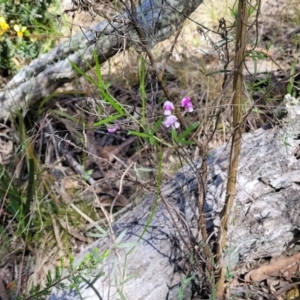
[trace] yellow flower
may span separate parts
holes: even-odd
[[[17,33],[18,38],[19,37],[23,37],[23,33],[26,31],[27,27],[22,27],[18,25],[14,25],[14,29]]]
[[[9,26],[6,22],[5,18],[1,16],[0,19],[0,36],[1,36],[8,30]]]

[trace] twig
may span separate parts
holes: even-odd
[[[225,202],[224,206],[220,215],[220,227],[217,240],[217,250],[216,257],[218,277],[217,290],[217,297],[221,298],[224,294],[225,272],[225,268],[223,258],[223,251],[226,243],[227,237],[228,224],[231,211],[234,202],[236,189],[236,185],[239,157],[241,146],[242,130],[241,121],[242,123],[243,83],[243,71],[246,45],[248,10],[248,0],[239,0],[238,11],[238,18],[236,28],[236,41],[234,70],[235,70],[233,82],[234,97],[233,98],[233,127],[234,129],[232,137],[232,142],[229,161],[228,179],[227,182]]]

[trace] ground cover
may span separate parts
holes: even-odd
[[[195,159],[200,155],[197,147],[190,145],[172,145],[170,132],[164,128],[157,132],[157,137],[165,143],[159,156],[148,137],[127,134],[129,130],[139,132],[142,124],[148,123],[153,125],[163,114],[162,105],[166,99],[161,85],[153,75],[153,68],[146,59],[142,60],[138,49],[132,48],[101,66],[103,80],[99,85],[109,92],[99,98],[99,89],[90,81],[99,79],[99,73],[94,70],[88,74],[61,88],[39,107],[38,111],[31,109],[25,117],[19,115],[16,122],[3,123],[1,128],[2,198],[2,238],[4,242],[2,251],[6,288],[15,292],[14,287],[24,290],[39,283],[50,268],[59,263],[59,257],[68,257],[70,253],[77,253],[93,239],[89,236],[96,221],[105,228],[123,211],[138,203],[144,194],[156,191],[157,167],[160,155],[164,166],[161,179],[168,179],[182,166],[187,157]],[[223,7],[207,0],[187,21],[175,45],[173,54],[167,64],[164,78],[165,86],[178,108],[183,97],[191,97],[194,107],[194,113],[183,112],[186,124],[200,123],[195,135],[199,141],[212,134],[207,147],[212,149],[228,141],[231,135],[231,124],[230,103],[233,92],[228,88],[231,78],[224,80],[222,70],[226,64],[223,56],[232,56],[234,43],[229,41],[234,37],[234,32],[229,30],[235,19],[233,4],[225,1]],[[297,96],[297,77],[299,58],[298,29],[300,25],[298,1],[285,1],[275,4],[263,0],[259,23],[251,31],[248,48],[252,55],[247,58],[245,73],[249,96],[245,108],[256,105],[246,122],[245,131],[251,131],[267,123],[273,124],[276,120],[276,108],[287,92]],[[95,131],[92,125],[113,115],[113,109],[107,102],[107,96],[117,100],[128,113],[127,118],[121,118],[117,124],[122,129],[109,134],[108,128],[115,129],[116,123],[112,122],[100,124]],[[75,24],[79,27],[88,27],[94,21],[87,10],[84,18],[70,12],[68,17],[64,26],[64,36],[71,35],[76,29]],[[153,51],[158,67],[164,67],[163,59],[174,41],[174,37],[157,46]],[[29,267],[28,274],[21,269],[23,283],[13,281],[12,265]],[[224,43],[221,18],[225,18],[228,31],[227,52],[219,44]],[[17,219],[20,203],[30,203],[30,207],[25,205],[21,217]],[[197,24],[190,20],[195,20],[206,27],[219,33],[213,33],[204,28],[197,30]],[[141,75],[144,71],[144,81],[141,85]],[[228,70],[233,66],[229,61]],[[259,44],[255,44],[258,36]]]

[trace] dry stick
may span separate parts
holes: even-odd
[[[113,221],[113,209],[116,202],[118,198],[122,193],[123,189],[123,183],[125,175],[126,175],[131,168],[133,164],[133,161],[126,169],[123,173],[121,177],[119,188],[118,194],[117,194],[112,203],[110,209],[110,219],[112,223]]]
[[[198,194],[197,203],[199,218],[197,223],[198,229],[198,236],[200,232],[204,243],[203,250],[204,256],[205,266],[210,274],[212,270],[212,260],[213,262],[212,252],[209,243],[208,244],[209,238],[206,226],[206,219],[204,211],[204,205],[206,197],[208,166],[207,162],[208,144],[209,140],[202,143],[199,142],[195,136],[190,137],[195,143],[200,150],[200,155],[202,158],[201,170],[198,171],[198,174],[196,174],[198,182]],[[175,112],[182,127],[186,128],[185,123],[180,113],[177,112],[175,107]],[[195,253],[196,257],[199,257],[199,253]],[[163,89],[164,89],[163,81],[161,82]],[[199,237],[194,241],[197,243]],[[195,251],[199,247],[194,247]]]
[[[197,201],[199,216],[198,225],[198,229],[200,233],[201,231],[202,238],[205,243],[204,248],[204,252],[206,260],[207,268],[210,272],[212,270],[211,265],[209,261],[211,254],[210,248],[207,242],[208,236],[206,228],[206,220],[205,216],[203,212],[205,198],[206,194],[207,178],[207,157],[206,159],[207,151],[207,142],[205,145],[200,143],[199,142],[196,137],[192,137],[192,139],[200,150],[200,154],[203,160],[201,168],[201,173],[197,174],[198,180],[198,201]],[[175,38],[174,43],[171,49],[170,54],[166,59],[164,65],[163,70],[157,73],[157,79],[161,86],[166,97],[170,101],[172,101],[170,94],[163,81],[163,76],[167,62],[174,48],[176,42],[179,36],[182,26],[178,32]],[[186,125],[180,113],[177,112],[175,108],[175,112],[182,127],[186,129]]]
[[[241,145],[242,131],[242,113],[241,109],[243,93],[243,72],[246,41],[248,10],[247,0],[239,0],[237,25],[236,30],[236,38],[235,57],[233,85],[234,94],[233,101],[233,125],[234,131],[233,131],[229,165],[228,178],[226,192],[225,203],[220,216],[221,222],[217,242],[217,247],[216,260],[219,273],[219,280],[217,284],[217,297],[219,298],[224,295],[225,269],[223,257],[223,250],[226,243],[226,238],[230,213],[233,206],[236,189],[236,182]]]
[[[209,272],[212,271],[211,256],[212,252],[210,251],[210,247],[208,243],[207,244],[208,239],[208,235],[206,227],[206,220],[205,215],[203,210],[204,206],[204,202],[206,198],[207,174],[208,170],[207,163],[207,148],[208,142],[204,144],[199,142],[196,137],[192,136],[192,139],[200,150],[200,155],[202,158],[201,172],[197,173],[198,183],[198,199],[197,203],[199,216],[198,223],[198,233],[202,232],[201,233],[204,244],[203,250],[207,269]],[[163,81],[163,75],[165,68],[164,66],[163,71],[157,73],[157,78],[159,83],[160,83],[164,93],[166,97],[169,101],[172,101],[170,94]],[[180,113],[177,112],[175,108],[175,112],[182,127],[186,129],[186,125]],[[175,39],[174,44],[179,36],[179,31]]]
[[[191,248],[188,244],[183,236],[181,231],[177,224],[176,220],[171,211],[170,207],[173,209],[178,218],[182,224],[182,226],[187,228],[187,230],[189,229],[187,224],[185,220],[182,216],[182,215],[172,208],[165,198],[161,192],[160,195],[160,196],[165,205],[166,208],[178,233],[182,241],[185,245],[186,248],[190,250],[191,253]]]
[[[208,271],[212,271],[212,267],[210,258],[212,258],[209,244],[207,243],[208,237],[206,226],[206,220],[205,215],[203,210],[206,193],[207,179],[207,143],[206,145],[199,143],[196,137],[192,137],[192,139],[200,150],[201,155],[203,159],[201,170],[202,174],[197,174],[198,180],[198,199],[197,203],[199,212],[198,229],[201,233],[204,243],[204,253],[207,267]],[[172,101],[171,96],[168,90],[163,81],[163,77],[167,62],[171,56],[180,33],[182,29],[183,25],[180,26],[175,37],[173,45],[171,47],[170,51],[165,60],[162,70],[159,70],[156,64],[156,62],[152,53],[147,46],[146,40],[143,32],[140,27],[136,24],[134,24],[137,33],[153,68],[154,68],[158,82],[159,82],[166,97],[170,101]],[[182,127],[186,129],[186,125],[181,115],[175,110],[175,112]],[[186,9],[185,8],[181,14],[186,15]],[[136,12],[137,11],[133,10],[134,15],[136,16]],[[187,8],[189,0],[188,0],[186,4]],[[133,7],[133,0],[131,0],[132,5]]]
[[[207,185],[208,169],[207,158],[208,146],[208,142],[206,142],[201,144],[200,149],[200,155],[202,158],[201,171],[201,175],[199,171],[197,175],[198,179],[198,199],[197,203],[199,216],[198,223],[198,235],[201,231],[202,238],[204,242],[204,248],[203,246],[204,255],[206,262],[206,268],[210,274],[212,270],[212,252],[210,246],[208,242],[209,237],[208,236],[206,224],[206,219],[204,211],[204,205],[206,197]]]
[[[203,159],[201,169],[202,175],[200,174],[197,175],[198,179],[198,200],[197,202],[199,214],[198,227],[198,233],[201,232],[203,240],[204,240],[205,244],[204,248],[205,258],[209,258],[211,253],[208,243],[207,245],[208,236],[206,228],[206,220],[203,211],[204,203],[206,194],[207,178],[207,157],[206,159],[207,151],[207,142],[204,146],[204,143],[200,144],[196,137],[192,136],[192,139],[200,150],[200,154]],[[183,25],[181,25],[176,34],[173,45],[172,45],[168,55],[167,56],[163,65],[161,72],[157,73],[157,78],[159,83],[160,83],[166,97],[170,101],[172,101],[170,94],[163,81],[163,77],[167,63],[175,47],[177,40],[182,29]],[[186,129],[186,125],[180,113],[176,113],[179,121],[182,127]],[[207,260],[207,266],[208,270],[211,270],[211,265]]]

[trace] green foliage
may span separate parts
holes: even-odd
[[[194,144],[194,142],[190,140],[186,140],[186,136],[187,138],[191,133],[193,131],[201,124],[199,123],[201,122],[197,121],[187,128],[184,132],[179,135],[178,136],[176,130],[172,130],[172,136],[175,142],[182,145],[190,145]]]
[[[12,179],[7,171],[4,167],[4,166],[0,164],[0,198],[4,200],[6,196],[9,200],[8,205],[8,209],[10,213],[14,216],[20,225],[21,226],[20,230],[23,231],[24,227],[23,224],[22,226],[24,219],[24,212],[23,214],[24,206],[22,196],[20,192],[15,186],[12,181]]]
[[[179,290],[178,298],[181,300],[184,300],[185,298],[184,290],[185,292],[185,290],[189,285],[192,280],[194,280],[194,276],[190,276],[192,277],[187,277],[182,280],[181,283]]]
[[[168,143],[159,138],[157,134],[161,126],[163,121],[162,117],[156,116],[156,121],[151,123],[146,118],[146,77],[146,61],[143,55],[139,57],[139,70],[138,70],[140,82],[139,87],[141,98],[142,109],[141,110],[141,119],[139,120],[135,119],[120,102],[111,95],[109,91],[109,84],[105,83],[102,76],[101,69],[96,52],[94,52],[95,70],[96,80],[73,62],[69,61],[74,69],[89,82],[96,86],[98,89],[100,98],[109,105],[116,111],[109,116],[105,117],[94,123],[93,127],[98,127],[104,125],[110,126],[112,122],[126,118],[131,119],[134,123],[138,125],[141,130],[140,131],[132,130],[127,131],[129,135],[134,135],[142,139],[151,146],[168,145]],[[195,143],[188,139],[191,136],[192,132],[196,130],[200,124],[200,122],[195,122],[185,129],[182,133],[178,135],[175,129],[172,130],[172,138],[174,142],[180,145],[191,145]],[[102,111],[98,111],[99,115],[103,112]]]
[[[16,1],[6,0],[0,0],[0,73],[4,75],[9,75],[15,72],[27,61],[29,61],[35,58],[41,53],[48,51],[54,45],[54,38],[50,36],[55,30],[54,19],[48,11],[50,5],[54,3],[55,0],[20,0]]]
[[[294,61],[291,68],[290,75],[290,79],[289,83],[287,87],[287,93],[291,95],[292,97],[296,97],[297,91],[297,89],[295,87],[295,76],[294,76],[296,72],[296,62]]]
[[[156,196],[150,216],[138,241],[141,240],[152,220],[158,204],[162,180],[162,168],[163,146],[189,146],[194,144],[193,136],[202,123],[191,118],[187,120],[187,127],[180,123],[181,128],[166,125],[163,120],[163,116],[160,110],[147,119],[147,62],[146,55],[140,55],[138,64],[139,88],[141,102],[140,119],[128,112],[127,105],[120,102],[109,91],[110,84],[105,83],[101,72],[101,67],[95,52],[95,76],[91,76],[71,62],[73,68],[89,82],[93,84],[99,91],[99,96],[106,106],[112,108],[110,115],[105,113],[105,108],[100,106],[96,108],[99,121],[94,122],[94,127],[105,125],[109,126],[116,121],[132,123],[137,126],[128,125],[128,134],[136,136],[146,144],[150,144],[151,148],[157,153],[158,168],[156,176],[157,189]],[[16,70],[20,59],[32,59],[45,49],[45,41],[53,42],[48,36],[49,32],[53,32],[53,24],[47,11],[53,0],[27,0],[20,0],[16,3],[8,0],[0,0],[0,70]],[[27,151],[32,147],[24,142],[28,139],[25,133],[21,144],[26,148],[28,183],[24,194],[12,184],[13,180],[0,164],[0,179],[2,183],[0,187],[0,198],[10,198],[9,207],[11,214],[15,216],[20,228],[23,233],[30,224],[39,229],[44,228],[45,221],[53,211],[53,215],[65,214],[69,225],[79,225],[80,219],[68,215],[68,207],[62,204],[59,208],[51,204],[39,208],[43,214],[43,220],[38,220],[35,214],[29,221],[30,204],[34,202],[34,198],[43,198],[46,188],[38,194],[39,185],[34,183],[35,176],[40,175],[42,170],[38,165],[32,152]],[[61,266],[55,268],[55,273],[47,273],[47,283],[45,289],[38,285],[30,293],[30,299],[42,299],[39,297],[48,295],[53,286],[64,289],[71,288],[79,291],[79,285],[84,282],[92,289],[94,281],[105,274],[98,268],[109,254],[109,250],[101,255],[93,251],[77,266],[71,256],[68,277],[63,275],[65,262],[61,259]],[[113,243],[113,249],[130,248],[126,253],[124,268],[120,279],[115,282],[120,298],[125,299],[123,292],[123,285],[137,274],[132,274],[127,277],[125,268],[131,252],[136,247],[136,243],[121,243],[126,232],[124,230]],[[254,73],[258,73],[258,63],[268,57],[266,52],[255,49],[256,44],[252,50],[246,51],[245,56],[251,57],[254,67]],[[266,92],[265,97],[269,100],[269,94],[267,88],[271,80],[268,78],[254,83],[248,88],[252,91]],[[213,273],[207,275],[211,289],[210,299],[217,299],[217,284]],[[179,299],[184,299],[184,291],[195,277],[183,277],[179,291]],[[87,233],[88,236],[99,238],[107,237],[107,232],[98,225],[94,225],[98,232]],[[55,115],[71,120],[76,124],[76,118],[67,112],[56,110]],[[291,80],[287,89],[291,94],[294,90],[294,81],[293,76],[296,72],[294,64],[291,73]],[[49,96],[39,105],[38,115],[44,112],[44,106],[55,94]],[[229,267],[225,268],[225,280],[230,281],[233,277]],[[250,17],[258,8],[257,4],[249,7],[246,13]],[[240,18],[237,8],[231,8],[230,12],[236,21]],[[82,176],[84,180],[88,180],[94,171],[90,168]],[[190,264],[197,264],[197,258],[191,255]],[[244,106],[244,97],[240,97],[241,102],[234,107]],[[173,116],[179,116],[181,110],[176,109]],[[289,146],[287,137],[283,141],[285,147]],[[210,75],[228,71],[224,70],[209,73]],[[253,111],[261,113],[258,107],[254,107]],[[0,235],[4,235],[4,229],[0,228]],[[84,277],[93,278],[92,282]],[[69,284],[65,283],[65,279],[69,279]],[[171,143],[167,138],[172,139]],[[47,214],[44,209],[48,209]]]
[[[37,300],[50,295],[53,288],[55,287],[63,290],[67,290],[72,289],[77,291],[80,296],[79,285],[84,282],[91,287],[93,287],[93,284],[96,280],[105,275],[101,269],[99,272],[99,266],[101,266],[109,254],[108,250],[99,256],[98,249],[90,250],[90,251],[79,264],[76,263],[73,256],[69,257],[70,261],[70,265],[66,271],[65,266],[65,262],[62,257],[60,261],[60,266],[56,266],[54,272],[48,271],[46,278],[46,283],[44,288],[39,285],[34,286],[29,292],[29,295],[24,295],[17,298],[17,300],[32,300],[36,299]],[[101,297],[98,293],[99,299],[101,299]],[[83,276],[90,277],[87,279]],[[67,273],[69,275],[64,275]],[[93,279],[91,282],[91,277]]]

